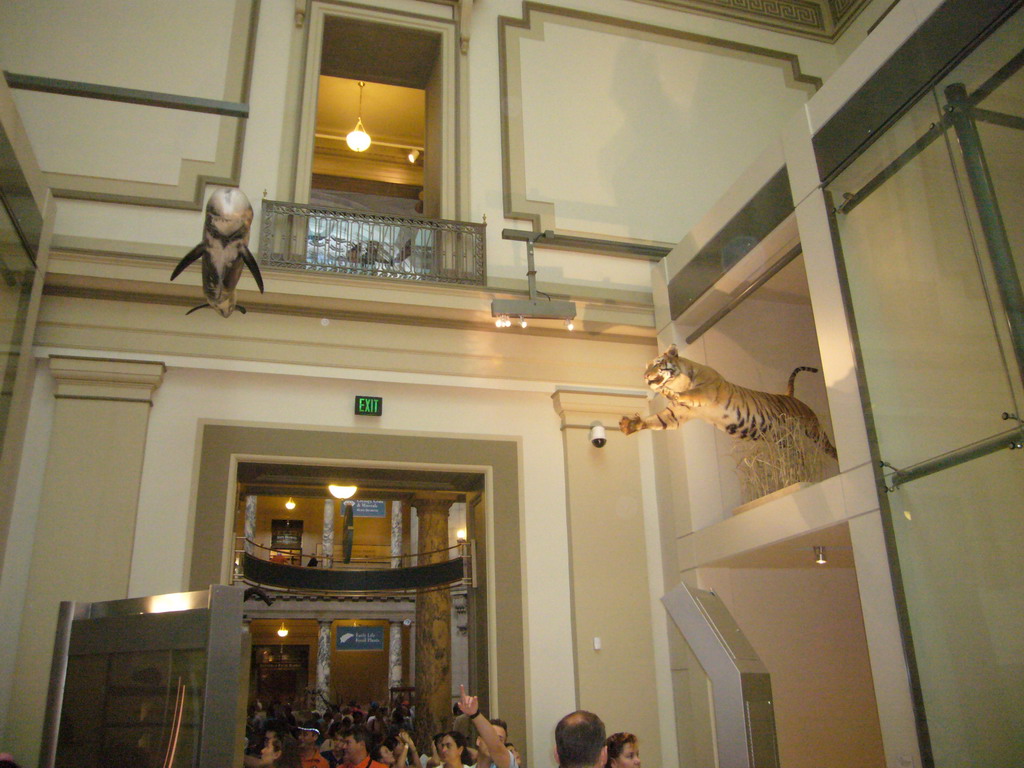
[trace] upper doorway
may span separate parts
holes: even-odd
[[[396,18],[395,24],[321,11],[311,25],[306,91],[308,101],[304,116],[296,194],[310,203],[376,214],[441,218],[445,212],[445,161],[451,139],[450,112],[451,90],[445,59],[445,35],[439,30],[408,25],[409,20]],[[360,120],[371,141],[369,148],[356,152],[345,141]]]

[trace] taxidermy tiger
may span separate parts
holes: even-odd
[[[803,425],[804,433],[829,456],[836,458],[836,450],[823,430],[814,412],[804,403],[793,396],[795,378],[800,371],[818,372],[816,368],[802,366],[795,368],[789,378],[786,395],[750,390],[726,381],[718,372],[707,366],[679,356],[676,346],[672,345],[649,365],[644,375],[649,388],[669,399],[669,407],[645,418],[638,415],[622,417],[619,424],[621,431],[628,435],[643,429],[662,430],[676,428],[692,418],[703,419],[738,439],[757,440],[769,436],[775,424],[785,417]]]

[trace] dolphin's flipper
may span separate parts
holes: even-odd
[[[241,250],[241,254],[245,264],[248,268],[255,280],[261,292],[264,293],[264,285],[259,267],[253,255],[246,245]]]
[[[173,280],[189,266],[201,257],[205,251],[206,247],[204,243],[200,243],[191,250],[178,264],[173,271],[170,279]]]
[[[207,302],[196,306],[191,309],[187,312],[186,311],[186,316],[191,314],[196,311],[210,306]]]

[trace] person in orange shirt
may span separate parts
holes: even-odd
[[[383,764],[370,758],[370,753],[373,748],[373,738],[364,726],[356,725],[345,735],[346,765],[350,768],[386,768]]]
[[[320,733],[315,721],[309,721],[298,727],[299,752],[302,768],[330,768],[330,763],[319,753],[318,742]]]

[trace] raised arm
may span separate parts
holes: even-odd
[[[480,713],[478,697],[467,695],[464,686],[460,684],[460,695],[459,706],[462,712],[471,718],[472,722],[487,748],[492,762],[499,768],[509,768],[511,761],[511,754],[499,737],[497,732],[489,720]],[[478,768],[488,768],[486,765]]]
[[[406,756],[406,761],[401,763],[403,766],[410,762],[416,768],[421,768],[421,760],[415,744],[411,737],[405,730],[399,732],[398,738],[401,744],[404,745],[404,752]],[[396,766],[400,763],[396,760]]]

